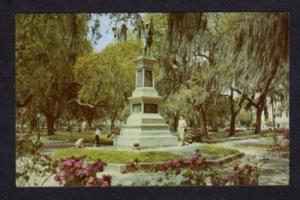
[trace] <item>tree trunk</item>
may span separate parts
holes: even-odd
[[[30,134],[35,131],[36,131],[37,127],[37,119],[32,116],[31,115],[30,124],[30,132],[29,130]]]
[[[112,132],[115,126],[115,121],[116,117],[113,117],[111,120],[111,127],[110,128]]]
[[[273,130],[275,133],[276,125],[276,116],[274,106],[274,104],[273,100],[271,104],[272,108],[271,106],[272,110],[272,120]]]
[[[230,115],[231,113],[230,124],[229,134],[228,136],[230,137],[235,135],[235,124],[236,116],[234,106],[235,106],[235,102],[233,98],[233,90],[231,87],[230,92],[229,100],[230,106]]]
[[[47,124],[47,135],[54,135],[55,133],[54,125],[55,123],[55,118],[52,116],[48,116],[50,115],[46,116]]]
[[[207,118],[204,108],[201,106],[200,112],[201,116],[201,130],[200,128],[201,135],[206,136],[204,137],[208,137],[207,126]]]
[[[256,122],[255,126],[256,125],[255,129],[254,134],[258,134],[261,130],[261,119],[263,108],[264,107],[260,105],[257,107],[256,116]]]
[[[263,113],[264,111],[265,121],[269,120],[269,118],[268,107],[266,106],[264,106]]]
[[[176,114],[173,119],[174,120],[173,123],[173,131],[176,132],[177,130],[178,122],[179,118],[177,114]]]
[[[71,120],[67,120],[67,132],[72,132],[72,127]]]
[[[90,119],[88,120],[87,121],[87,126],[88,128],[86,129],[91,130],[92,130],[92,121],[94,120]]]
[[[24,128],[24,120],[23,113],[21,113],[20,116],[20,132],[22,135]]]
[[[78,121],[77,124],[78,128],[78,132],[81,132],[81,125],[82,125],[81,121]]]
[[[235,113],[231,113],[230,124],[229,135],[228,136],[230,137],[235,135],[235,126],[236,116],[237,116]]]

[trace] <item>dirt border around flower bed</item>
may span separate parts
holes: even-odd
[[[246,155],[242,152],[240,152],[238,153],[217,159],[207,160],[206,161],[207,163],[212,166],[221,165],[226,163],[231,162],[237,159],[241,158]],[[126,173],[135,171],[136,169],[133,168],[129,166],[126,166],[126,164],[110,163],[108,163],[107,168],[109,168],[111,170],[115,170]],[[154,169],[155,166],[160,165],[162,165],[166,162],[156,162],[152,163],[140,163],[138,166],[138,170],[149,170]],[[184,166],[188,166],[188,165],[187,161],[184,161]]]

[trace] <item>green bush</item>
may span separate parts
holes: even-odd
[[[241,125],[249,127],[251,124],[251,114],[248,112],[244,110],[242,110],[239,115],[239,118]]]
[[[72,142],[76,142],[79,138],[83,138],[85,143],[94,143],[95,139],[95,137],[94,133],[90,132],[83,132],[77,133],[79,132],[74,133],[64,132],[59,132],[54,135],[46,137],[50,140],[55,140]],[[107,138],[107,133],[102,133],[100,137],[100,145],[112,145],[113,143],[113,142],[112,138]]]

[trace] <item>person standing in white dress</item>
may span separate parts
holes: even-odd
[[[182,118],[184,117],[180,116],[180,119],[178,123],[178,132],[179,136],[182,141],[182,144],[181,144],[183,147],[185,140],[184,141],[185,134],[185,130],[187,126],[186,121]]]
[[[100,138],[101,132],[99,128],[96,128],[95,135],[95,143],[98,147],[100,144]]]

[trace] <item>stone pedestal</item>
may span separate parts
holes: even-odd
[[[121,129],[120,135],[114,139],[114,146],[133,148],[134,144],[139,144],[140,148],[158,147],[167,146],[177,146],[177,137],[171,135],[169,128],[162,117],[159,112],[159,107],[162,97],[159,96],[157,91],[154,87],[153,65],[156,61],[154,59],[148,56],[140,56],[136,61],[137,66],[136,69],[136,86],[133,92],[131,97],[129,97],[130,107],[130,115],[126,121],[126,125],[123,125]]]

